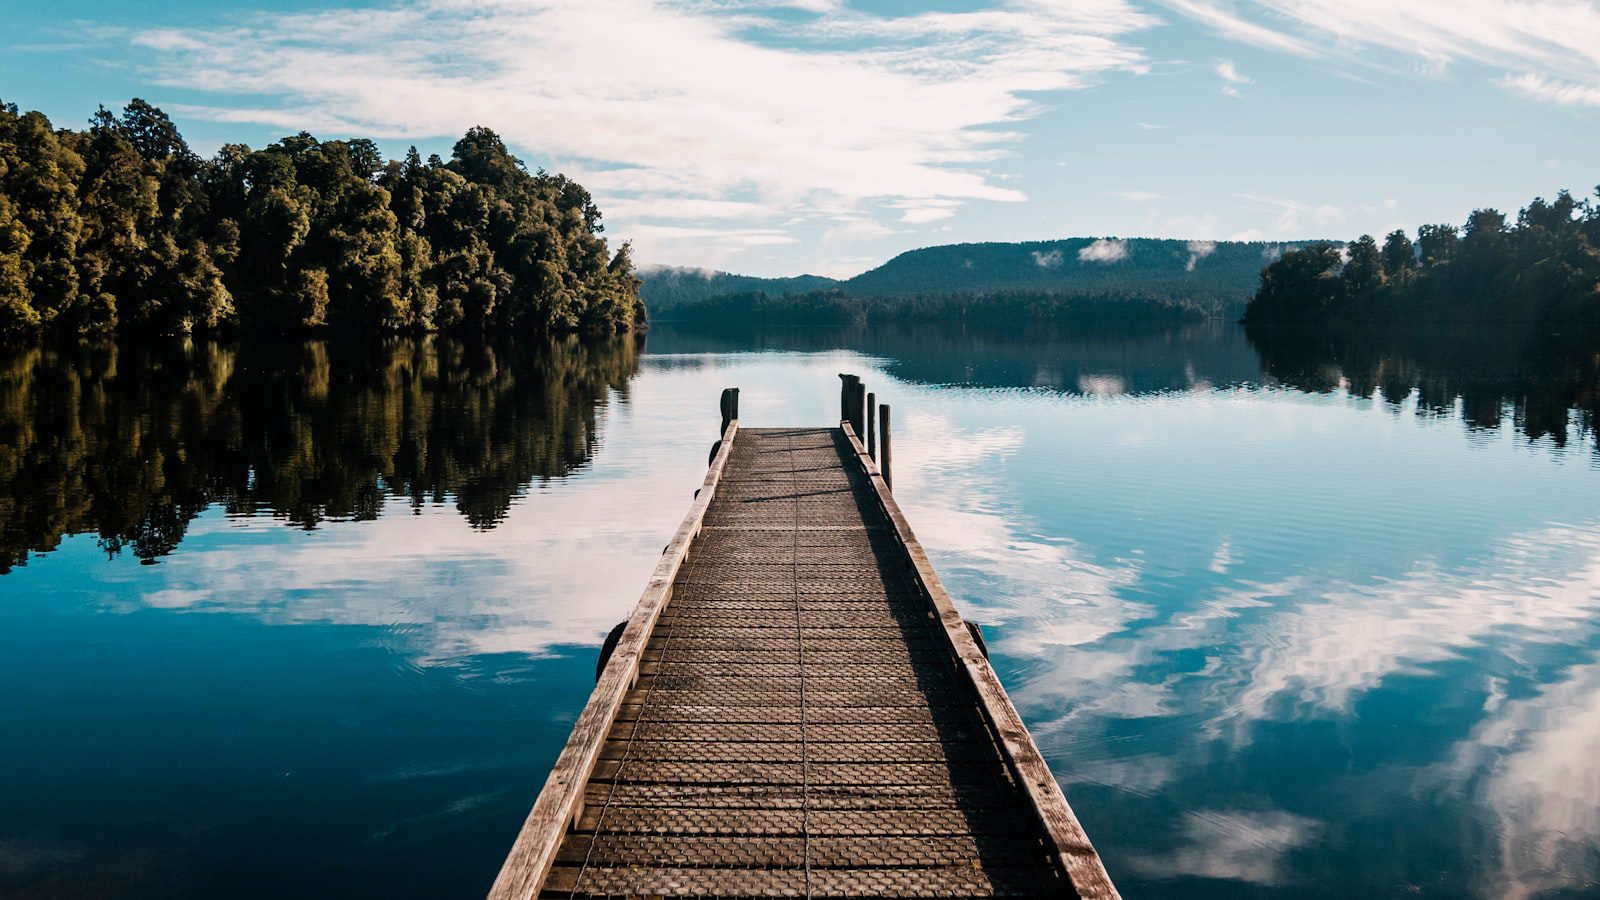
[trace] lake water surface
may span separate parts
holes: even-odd
[[[996,667],[1124,895],[1204,897],[1591,897],[1600,895],[1600,461],[1593,425],[1600,394],[1596,360],[1441,339],[1376,347],[1287,340],[1258,349],[1233,325],[1153,333],[1004,336],[931,332],[697,335],[663,325],[641,343],[390,341],[359,347],[314,342],[246,347],[186,342],[73,345],[0,354],[0,895],[8,897],[481,896],[587,697],[602,636],[629,612],[703,473],[722,387],[738,385],[746,425],[825,424],[837,413],[838,372],[858,372],[895,412],[895,492],[965,615],[983,624]]]

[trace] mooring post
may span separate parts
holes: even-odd
[[[878,427],[880,448],[879,468],[886,486],[892,490],[891,458],[891,431],[890,408],[889,404],[883,404],[878,407],[879,415],[879,423]]]
[[[866,396],[867,419],[866,426],[866,449],[869,456],[876,460],[877,456],[875,448],[876,417],[874,413],[876,406],[874,393],[869,392]]]
[[[864,382],[857,378],[854,384],[854,393],[851,404],[851,423],[858,440],[864,435],[865,427],[865,405],[866,391]]]
[[[853,388],[852,383],[856,376],[840,373],[841,383],[840,408],[839,420],[842,422],[851,420],[849,409],[851,400],[853,396]]]
[[[738,418],[738,402],[739,388],[725,388],[722,393],[720,399],[721,425],[719,431],[719,436],[726,431],[730,422]]]

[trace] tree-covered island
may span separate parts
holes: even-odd
[[[85,130],[55,129],[45,115],[0,102],[0,334],[81,333],[117,330],[168,333],[212,330],[289,331],[329,328],[365,330],[623,331],[643,324],[645,314],[627,243],[611,253],[603,236],[600,213],[584,187],[560,174],[530,173],[488,128],[473,128],[455,144],[450,161],[421,158],[414,147],[403,160],[384,160],[371,140],[323,141],[303,132],[259,150],[228,144],[209,160],[196,155],[163,111],[136,98],[118,115],[101,108]]]

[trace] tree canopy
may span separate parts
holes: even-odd
[[[601,215],[585,188],[558,173],[530,172],[489,128],[473,128],[456,143],[450,160],[421,159],[414,147],[403,160],[385,160],[372,140],[322,140],[303,132],[259,149],[227,144],[210,160],[198,158],[163,111],[136,98],[119,115],[101,108],[83,131],[54,128],[44,115],[0,102],[0,334],[126,330],[174,332],[233,328],[280,331],[325,328],[412,330],[467,328],[490,330],[617,332],[642,324],[645,314],[627,243],[611,253],[602,234]]]
[[[1290,251],[1262,271],[1259,289],[1245,312],[1248,323],[1429,324],[1516,323],[1551,329],[1600,329],[1600,204],[1561,191],[1553,202],[1535,198],[1512,222],[1496,209],[1476,209],[1461,229],[1447,224],[1421,226],[1414,242],[1403,230],[1390,233],[1381,244],[1366,234],[1342,248],[1325,242]]]

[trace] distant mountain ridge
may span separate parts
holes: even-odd
[[[1311,242],[1210,241],[1139,238],[1071,238],[1058,240],[1011,243],[973,243],[935,246],[904,252],[878,267],[844,281],[811,275],[771,279],[689,269],[661,269],[643,272],[642,296],[654,312],[669,312],[673,307],[736,293],[760,292],[780,297],[835,288],[857,297],[916,295],[981,294],[1010,291],[1070,294],[1106,292],[1129,292],[1161,296],[1198,305],[1222,316],[1237,316],[1258,286],[1261,269],[1285,251]]]

